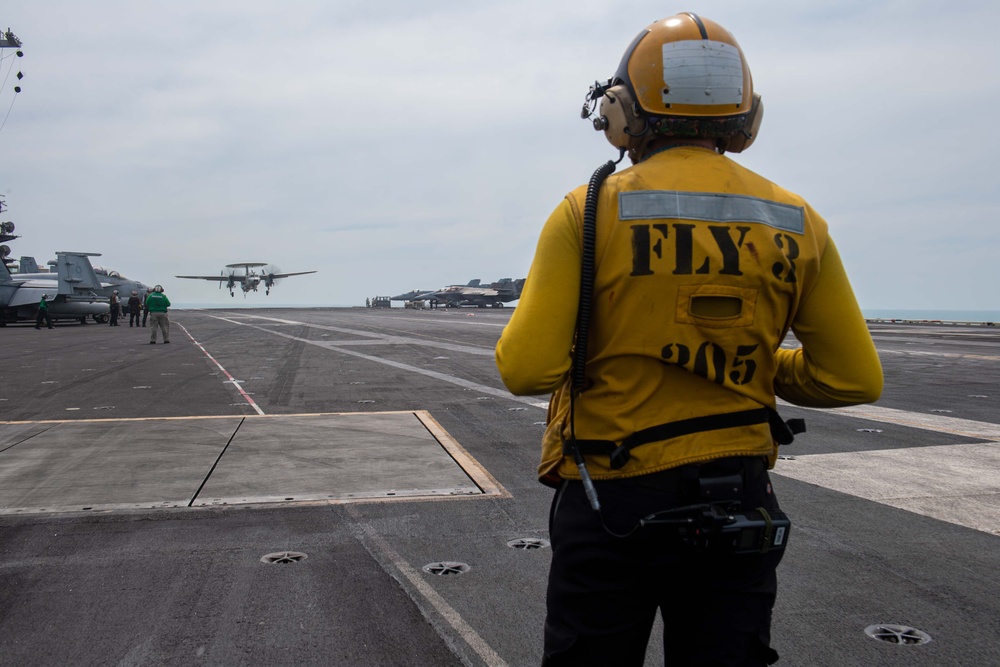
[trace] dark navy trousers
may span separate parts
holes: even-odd
[[[657,610],[663,615],[665,664],[687,667],[761,667],[777,662],[778,654],[769,647],[771,614],[776,595],[776,568],[784,552],[741,554],[703,552],[682,543],[676,527],[647,525],[622,538],[608,533],[629,534],[640,519],[655,512],[698,503],[697,493],[691,491],[692,477],[732,474],[736,470],[743,477],[742,509],[779,509],[762,458],[750,457],[723,459],[698,466],[687,466],[628,480],[594,482],[603,508],[601,516],[591,508],[580,481],[563,481],[553,500],[550,517],[550,533],[553,555],[548,585],[544,667],[600,665],[641,666]]]

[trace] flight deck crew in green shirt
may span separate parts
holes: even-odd
[[[153,288],[153,292],[147,297],[146,302],[147,309],[151,320],[151,333],[150,344],[156,344],[157,329],[162,330],[163,338],[163,343],[169,343],[169,322],[167,312],[170,305],[169,299],[165,295],[162,286],[157,285]]]
[[[47,294],[43,294],[38,306],[35,329],[40,329],[43,318],[49,329],[54,328],[48,311],[47,302]]]

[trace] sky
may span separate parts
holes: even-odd
[[[23,42],[21,59],[5,48],[0,61],[0,190],[19,238],[8,243],[12,256],[34,256],[41,265],[63,250],[102,253],[94,262],[149,284],[161,283],[174,304],[362,306],[368,297],[469,282],[526,277],[543,222],[568,191],[588,181],[595,168],[618,153],[579,114],[589,84],[612,76],[628,44],[647,24],[680,11],[694,11],[721,24],[737,36],[766,109],[759,137],[751,148],[732,159],[806,198],[828,222],[862,308],[1000,310],[1000,130],[997,119],[1000,106],[1000,3],[976,1],[866,0],[708,0],[673,6],[644,0],[479,2],[475,0],[171,0],[6,0],[0,7],[0,28],[10,28]],[[215,275],[234,262],[267,262],[285,272],[315,270],[319,273],[287,279],[270,292],[230,298],[213,283],[178,279],[174,275]]]

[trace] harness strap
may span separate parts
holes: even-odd
[[[779,445],[786,445],[791,444],[794,440],[794,435],[805,432],[806,428],[805,420],[801,418],[782,420],[776,410],[768,408],[770,413],[768,421],[772,436]]]
[[[765,508],[759,506],[756,510],[763,517],[765,524],[765,529],[761,541],[760,553],[767,553],[771,545],[771,541],[773,536],[773,522],[772,518]]]
[[[617,470],[625,466],[631,458],[630,450],[649,443],[663,441],[695,433],[768,423],[772,436],[779,444],[786,445],[792,442],[795,434],[806,431],[804,420],[798,419],[783,421],[775,410],[766,407],[743,411],[698,417],[660,424],[637,431],[623,440],[620,446],[609,440],[564,440],[562,453],[573,456],[575,450],[585,455],[608,455],[610,459],[610,468]]]

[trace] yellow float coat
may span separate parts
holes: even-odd
[[[881,394],[882,374],[879,359],[825,221],[802,199],[713,151],[698,147],[674,147],[607,178],[599,194],[595,258],[596,268],[586,370],[587,386],[575,400],[575,430],[577,439],[620,442],[639,430],[678,420],[775,406],[775,395],[801,406],[830,407],[872,402]],[[580,478],[573,458],[563,454],[563,440],[569,438],[569,376],[580,288],[583,216],[586,185],[569,193],[544,225],[521,298],[496,347],[496,362],[504,383],[516,395],[552,393],[539,473],[542,483],[555,484],[561,478]],[[593,479],[628,477],[725,456],[760,455],[774,459],[776,451],[767,423],[697,433],[638,446],[623,469],[611,470],[607,455],[586,457]],[[801,345],[797,350],[779,348],[790,328]]]

